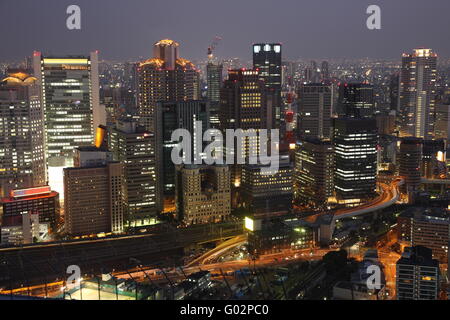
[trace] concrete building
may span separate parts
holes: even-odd
[[[64,168],[64,189],[66,195],[64,199],[65,215],[64,213],[65,228],[65,232],[72,236],[77,236],[90,235],[102,233],[121,233],[124,229],[124,199],[125,201],[124,166],[119,162],[111,162],[102,157],[96,162],[91,159],[89,162],[81,163],[82,166],[78,167]],[[76,150],[81,153],[98,152],[98,149],[94,147],[83,147]]]
[[[446,103],[444,104],[439,104],[436,106],[436,110],[435,133],[435,138],[440,139],[447,139],[447,141],[450,141],[450,103]]]
[[[295,152],[294,183],[295,199],[301,204],[315,209],[326,208],[329,200],[333,196],[334,190],[333,175],[334,177],[334,157],[332,143],[328,140],[323,140],[306,138],[297,142]]]
[[[177,101],[196,100],[200,98],[199,74],[192,62],[180,57],[179,52],[179,43],[168,39],[164,39],[155,43],[153,47],[153,58],[148,59],[139,63],[137,69],[138,95],[138,114],[143,125],[147,131],[154,133],[156,125],[156,114],[157,102],[162,101]]]
[[[396,264],[396,291],[398,300],[437,300],[439,291],[439,262],[432,258],[432,250],[422,246],[417,246],[413,247],[406,247],[401,257]]]
[[[298,93],[299,100],[298,103],[298,115],[297,124],[298,136],[300,139],[305,138],[331,139],[331,119],[333,108],[333,91],[332,86],[324,84],[305,84],[300,86]]]
[[[176,201],[178,217],[180,221],[187,225],[200,223],[217,222],[224,220],[230,215],[231,211],[230,178],[230,174],[228,166],[224,165],[207,166],[193,165],[183,165],[177,169]]]
[[[26,212],[21,214],[13,216],[4,217],[2,223],[1,228],[1,245],[11,245],[16,246],[26,244],[30,244],[35,242],[39,240],[40,230],[39,215],[35,213]]]
[[[400,132],[401,136],[411,136],[428,139],[433,137],[434,133],[435,115],[435,103],[437,72],[437,54],[431,49],[419,48],[421,49],[414,49],[412,54],[408,54],[404,53],[402,57],[402,66],[400,74],[400,78],[398,107],[400,122]]]
[[[162,198],[158,183],[161,173],[158,168],[158,164],[157,155],[155,151],[155,138],[153,134],[149,132],[134,119],[125,119],[117,122],[115,127],[110,132],[108,146],[113,155],[113,160],[122,163],[124,168],[125,202],[125,209],[126,225],[135,227],[148,225],[156,223],[157,214],[162,210]]]
[[[23,70],[9,70],[8,77],[0,81],[0,197],[8,196],[11,190],[45,185],[47,180],[44,144],[44,125],[43,111],[40,99],[39,87],[35,77],[31,76]]]

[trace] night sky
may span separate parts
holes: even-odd
[[[206,47],[217,34],[223,38],[216,52],[219,57],[239,57],[250,60],[251,44],[255,42],[281,42],[284,46],[284,58],[339,58],[346,57],[399,58],[403,51],[409,52],[414,47],[431,47],[441,56],[450,57],[450,0],[444,0],[208,0],[7,0],[0,0],[0,60],[22,59],[36,49],[48,54],[81,54],[98,49],[103,59],[135,59],[141,56],[151,57],[151,45],[161,38],[171,38],[181,43],[181,56],[192,60],[206,58]],[[66,25],[66,8],[72,4],[80,5],[82,13],[82,30],[67,30]],[[382,12],[382,30],[368,30],[366,26],[366,9],[371,4],[380,5]]]

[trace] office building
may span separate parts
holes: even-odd
[[[297,122],[298,138],[307,138],[330,139],[331,135],[331,118],[333,107],[333,91],[331,86],[323,84],[305,84],[300,86],[298,93],[299,100],[298,103],[298,117]]]
[[[279,169],[269,174],[264,174],[261,170],[263,165],[253,165],[247,164],[242,167],[241,188],[242,206],[252,213],[263,213],[288,212],[292,209],[293,191],[293,168],[289,161],[289,156],[280,156],[279,165]]]
[[[156,223],[156,217],[162,208],[161,197],[158,182],[161,173],[158,169],[157,155],[155,151],[155,138],[153,134],[149,132],[134,119],[125,119],[117,122],[116,126],[111,130],[109,138],[109,149],[113,155],[113,159],[123,164],[126,203],[125,208],[127,225],[131,227],[135,227],[152,224]]]
[[[338,101],[337,112],[340,117],[355,117],[357,118],[372,117],[375,112],[375,104],[373,86],[369,84],[365,83],[341,83],[339,86],[339,94]]]
[[[0,202],[2,210],[2,218],[17,216],[29,212],[27,213],[37,214],[39,219],[40,224],[45,225],[49,230],[51,232],[57,231],[60,221],[60,211],[59,194],[51,189],[49,186],[44,186],[32,188],[12,190],[9,196],[2,199]]]
[[[207,65],[207,98],[210,103],[210,114],[209,119],[212,128],[219,128],[220,126],[219,114],[220,108],[220,89],[222,85],[223,79],[222,72],[223,74],[223,65],[215,63],[211,61]]]
[[[408,137],[402,139],[400,144],[399,165],[399,175],[405,178],[405,185],[401,187],[405,192],[409,193],[417,191],[420,185],[421,181],[421,166],[422,156],[423,140],[420,138]]]
[[[334,181],[336,197],[339,204],[354,205],[365,201],[376,196],[377,155],[377,149],[378,137],[375,119],[339,118],[334,120],[334,129],[333,142],[335,170]]]
[[[200,97],[199,74],[193,63],[179,56],[179,43],[168,39],[164,39],[155,43],[153,47],[153,58],[148,59],[139,63],[137,69],[138,95],[138,104],[137,108],[140,119],[146,130],[153,133],[155,132],[156,109],[158,101],[177,101],[196,100]]]
[[[447,141],[450,141],[450,103],[446,103],[444,104],[438,104],[436,107],[436,111],[435,134],[435,138],[438,139],[447,139]]]
[[[400,132],[401,136],[413,136],[427,139],[432,138],[434,133],[435,113],[435,103],[437,72],[437,54],[431,49],[422,49],[414,49],[412,54],[403,54],[402,59],[402,66],[400,74],[399,87],[399,103],[398,107],[400,123]]]
[[[94,133],[94,128],[105,122],[100,112],[99,99],[98,52],[93,52],[88,56],[44,56],[39,52],[34,52],[33,57],[34,75],[38,80],[41,86],[41,101],[44,112],[46,158],[48,167],[49,183],[53,190],[59,192],[62,198],[64,197],[62,175],[62,169],[73,165],[74,148],[81,146],[88,146],[93,143]]]
[[[450,225],[450,214],[446,209],[440,208],[435,208],[414,207],[407,209],[399,215],[397,219],[398,225],[398,240],[403,245],[416,246],[420,245],[428,248],[432,250],[433,258],[438,260],[442,263],[446,263],[448,260],[448,249]]]
[[[72,236],[76,236],[93,235],[101,233],[120,233],[124,231],[124,210],[125,192],[124,177],[125,175],[123,163],[109,161],[107,152],[101,152],[97,147],[81,147],[76,149],[78,159],[82,159],[79,167],[64,168],[64,188],[65,192],[64,205],[64,211],[65,233]],[[89,155],[92,151],[94,155]],[[95,161],[95,156],[99,157]]]
[[[417,246],[413,247],[406,247],[401,257],[396,264],[396,291],[398,300],[437,300],[439,291],[439,262],[432,258],[432,250],[422,246]]]
[[[36,242],[40,239],[40,230],[39,215],[35,213],[26,212],[21,214],[13,216],[4,217],[0,228],[1,230],[1,244],[8,246],[17,246],[26,244],[30,244]]]
[[[43,110],[40,100],[39,89],[36,79],[23,70],[9,70],[8,77],[0,82],[0,197],[8,196],[11,190],[45,185],[47,180],[44,144]]]
[[[334,195],[334,186],[333,182],[334,168],[333,148],[330,140],[323,140],[308,138],[296,142],[295,155],[294,180],[295,196],[296,201],[301,205],[316,209],[325,209],[328,205],[329,199]]]
[[[266,87],[273,90],[281,91],[281,79],[282,45],[279,43],[259,43],[253,45],[253,68],[258,70],[259,74],[259,78],[264,81]]]
[[[227,219],[231,212],[230,174],[228,166],[224,165],[215,165],[211,166],[205,165],[181,165],[177,170],[177,187],[176,199],[178,219],[187,225],[202,223],[219,222]]]
[[[193,163],[197,160],[202,160],[203,145],[199,146],[202,150],[198,150],[195,141],[199,133],[203,138],[203,133],[210,128],[210,117],[209,109],[211,102],[206,100],[190,100],[192,101],[169,102],[162,102],[158,103],[157,114],[157,128],[156,132],[157,144],[157,150],[161,157],[161,163],[162,167],[161,172],[160,187],[165,197],[173,197],[175,194],[175,166],[171,158],[171,153],[173,148],[179,141],[172,141],[172,133],[177,129],[186,129],[191,135],[191,148],[192,152],[190,161]],[[197,121],[201,121],[201,127],[197,128]]]

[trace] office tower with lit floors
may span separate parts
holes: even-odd
[[[315,138],[305,138],[296,142],[295,153],[294,180],[294,194],[296,202],[309,208],[318,209],[323,209],[327,207],[330,199],[333,195],[334,187],[333,181],[334,169],[334,160],[333,147],[330,140],[322,140]]]
[[[337,112],[339,116],[344,117],[357,117],[355,118],[372,117],[375,112],[375,108],[374,91],[373,86],[367,83],[341,83],[339,86],[339,90]]]
[[[207,72],[207,98],[210,103],[210,122],[212,128],[219,128],[220,126],[219,116],[220,102],[220,89],[222,85],[223,79],[222,73],[223,71],[223,65],[218,63],[214,63],[213,61],[209,61],[206,68]]]
[[[124,119],[117,121],[116,125],[110,132],[108,139],[108,149],[112,152],[114,161],[122,163],[124,167],[126,208],[125,206],[126,224],[130,227],[138,227],[153,224],[157,222],[157,214],[162,210],[161,192],[159,188],[158,182],[161,172],[157,167],[160,163],[157,159],[157,155],[155,151],[155,138],[153,134],[146,131],[144,127],[140,125],[136,119]]]
[[[331,139],[331,119],[333,108],[333,93],[332,86],[321,84],[302,84],[298,90],[298,104],[297,127],[298,137],[303,138]]]
[[[9,70],[8,76],[0,82],[0,197],[8,196],[11,190],[45,185],[47,181],[44,142],[43,113],[37,79],[31,76],[23,70]]]
[[[402,65],[400,74],[399,91],[399,103],[398,107],[400,126],[400,136],[413,136],[428,139],[434,137],[436,84],[437,78],[437,54],[431,49],[422,49],[414,49],[412,54],[403,54],[402,59]]]
[[[73,166],[74,148],[81,146],[88,146],[93,143],[94,129],[103,122],[99,109],[98,52],[93,52],[88,56],[44,56],[39,52],[34,52],[33,58],[34,74],[41,86],[41,99],[44,111],[46,157],[48,167],[49,183],[53,190],[59,192],[62,198],[64,197],[62,175],[62,168]]]
[[[438,260],[432,259],[432,250],[423,246],[406,247],[401,257],[396,264],[396,291],[398,300],[437,300],[439,292],[439,275],[440,273]]]
[[[172,150],[179,141],[172,141],[172,133],[178,129],[186,129],[191,135],[191,151],[192,149],[191,159],[184,159],[193,163],[202,159],[201,153],[203,149],[201,144],[202,150],[198,150],[195,142],[198,135],[202,137],[204,132],[210,128],[210,117],[209,109],[211,102],[208,100],[190,100],[192,101],[169,102],[159,102],[157,109],[157,119],[156,142],[157,152],[161,157],[160,162],[162,166],[161,173],[161,178],[159,179],[160,187],[165,198],[173,198],[175,194],[175,166],[171,157]]]
[[[64,203],[64,213],[65,233],[71,236],[77,236],[92,235],[104,233],[120,233],[124,231],[124,202],[125,198],[124,177],[124,167],[121,163],[111,161],[111,155],[107,150],[93,146],[81,147],[75,149],[74,161],[77,165],[76,167],[64,168],[64,190],[65,194]]]
[[[227,219],[231,212],[230,173],[227,165],[180,165],[177,169],[176,203],[177,207],[178,219],[186,225],[204,223],[219,222]]]
[[[378,134],[375,119],[341,118],[336,118],[334,122],[333,146],[334,150],[334,167],[335,171],[334,180],[335,192],[338,203],[341,204],[351,206],[362,203],[376,196],[377,155]]]
[[[157,102],[162,101],[176,101],[197,100],[200,96],[200,88],[199,73],[192,62],[179,56],[179,43],[168,39],[164,39],[155,43],[153,47],[153,58],[148,59],[139,63],[137,68],[138,96],[138,104],[137,109],[140,120],[147,131],[154,133],[155,131],[156,112]]]
[[[264,82],[259,79],[258,71],[254,70],[239,69],[235,70],[229,70],[228,77],[221,89],[220,124],[220,128],[224,134],[226,129],[242,129],[244,133],[249,134],[252,129],[257,133],[261,129],[270,128],[272,116],[271,110],[267,107],[266,94],[266,90]],[[242,144],[242,154],[245,159],[249,159],[251,151],[255,155],[259,154],[260,149],[258,137],[248,135],[245,139]],[[233,183],[237,188],[240,184],[240,165],[233,165],[231,174]],[[231,151],[236,158],[238,152],[233,146]]]

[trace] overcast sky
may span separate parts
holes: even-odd
[[[171,38],[181,43],[181,56],[194,60],[206,57],[206,48],[216,34],[223,38],[216,52],[219,57],[239,57],[250,60],[252,42],[283,42],[283,55],[287,58],[336,58],[349,57],[398,58],[403,51],[409,51],[414,47],[431,47],[441,56],[450,57],[450,0],[150,0],[0,0],[0,60],[20,59],[36,50],[51,54],[79,54],[98,49],[102,57],[108,59],[135,59],[141,56],[151,57],[151,45],[161,38]],[[382,30],[367,30],[366,25],[366,9],[371,3],[381,6]],[[66,25],[66,7],[75,3],[81,7],[81,30],[67,30]]]

